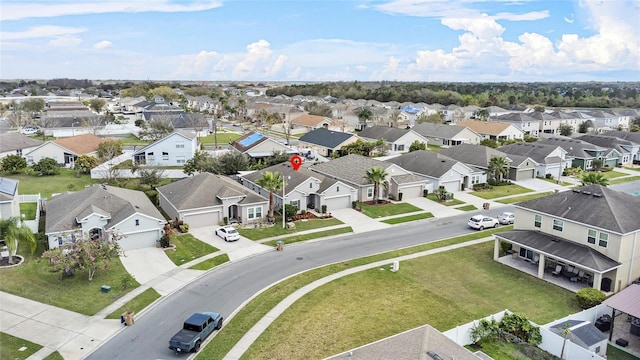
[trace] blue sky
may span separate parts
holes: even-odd
[[[248,0],[1,0],[0,5],[0,79],[25,79],[72,78],[129,80],[278,81],[372,81],[387,80],[410,81],[640,81],[640,0],[448,0],[290,0],[286,1]]]

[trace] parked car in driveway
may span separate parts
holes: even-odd
[[[499,223],[498,219],[485,215],[476,215],[471,217],[467,224],[472,228],[479,230],[483,230],[486,228],[492,228],[498,227]]]
[[[497,218],[500,224],[514,224],[515,214],[511,212],[503,212]]]
[[[239,240],[240,236],[238,231],[232,226],[224,226],[216,229],[216,232],[215,230],[216,235],[222,238],[227,242],[231,241],[235,241]]]

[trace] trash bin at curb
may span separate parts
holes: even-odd
[[[483,208],[484,210],[488,210],[490,206],[490,203],[486,202],[484,203],[483,204]]]
[[[124,323],[125,326],[130,326],[134,324],[134,312],[129,311],[125,311],[121,316],[121,323]]]
[[[284,246],[284,242],[282,240],[278,240],[276,244],[277,244],[277,251],[283,251]]]

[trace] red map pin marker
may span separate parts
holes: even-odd
[[[295,171],[297,171],[300,167],[302,164],[303,160],[300,156],[296,155],[295,155],[291,157],[290,162]]]

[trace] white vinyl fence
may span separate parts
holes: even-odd
[[[31,194],[27,195],[19,195],[19,203],[37,203],[36,209],[35,220],[23,220],[23,222],[33,233],[37,233],[39,229],[39,225],[41,205],[41,199],[40,194]]]

